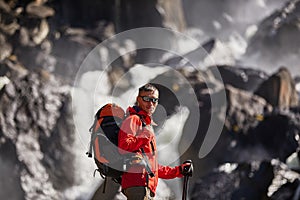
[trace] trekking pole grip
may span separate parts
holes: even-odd
[[[182,174],[185,176],[190,176],[191,178],[193,171],[193,164],[191,160],[186,160],[183,164],[191,163],[189,164],[191,165],[188,165],[184,166],[182,170]]]

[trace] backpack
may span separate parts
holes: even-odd
[[[118,147],[118,137],[120,128],[122,123],[126,117],[123,109],[119,106],[115,104],[109,103],[101,107],[96,113],[94,117],[94,122],[89,130],[91,133],[90,145],[89,150],[86,154],[90,157],[92,157],[94,151],[94,159],[98,169],[95,170],[94,175],[97,170],[100,174],[105,180],[103,191],[104,192],[106,185],[107,177],[111,177],[114,181],[120,184],[123,172],[127,170],[129,166],[133,163],[139,163],[145,166],[147,171],[152,178],[154,175],[149,166],[149,162],[145,153],[141,147],[141,149],[143,156],[142,160],[136,153],[132,153],[120,154]],[[142,127],[146,126],[141,116],[139,116],[142,122]]]
[[[126,170],[126,166],[129,160],[127,155],[125,156],[120,154],[118,150],[118,135],[122,121],[125,119],[125,113],[123,109],[119,106],[115,104],[108,103],[100,108],[96,113],[94,117],[94,122],[89,130],[91,133],[91,137],[89,150],[86,154],[90,157],[92,157],[94,151],[94,159],[98,169],[95,170],[99,171],[101,176],[106,180],[106,177],[112,177],[116,182],[120,183],[122,174]]]

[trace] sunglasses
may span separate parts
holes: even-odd
[[[153,98],[146,96],[138,96],[140,97],[144,100],[142,101],[149,102],[158,103],[159,98],[158,100],[158,98]]]

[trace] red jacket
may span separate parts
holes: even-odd
[[[148,176],[148,174],[144,166],[140,165],[132,165],[127,172],[122,175],[122,189],[137,186],[146,186],[155,194],[156,189],[158,181],[158,178],[169,179],[178,177],[182,177],[179,166],[175,167],[163,166],[159,165],[157,161],[156,148],[156,144],[155,135],[153,131],[151,117],[147,115],[147,113],[141,110],[137,112],[135,108],[129,107],[127,110],[127,114],[131,114],[123,121],[119,134],[119,141],[120,153],[126,154],[126,152],[135,152],[142,155],[141,148],[143,148],[148,158],[150,167],[155,176],[153,177]],[[146,126],[143,126],[143,122],[144,122]]]

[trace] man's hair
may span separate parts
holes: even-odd
[[[146,84],[139,88],[139,93],[143,92],[143,91],[147,92],[152,91],[157,91],[155,90],[159,91],[158,90],[153,84],[149,83]]]

